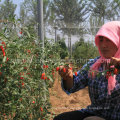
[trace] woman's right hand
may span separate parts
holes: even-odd
[[[73,73],[71,68],[67,66],[68,67],[62,66],[60,66],[59,69],[59,75],[63,78],[63,82],[65,89],[69,90],[69,89],[73,87]]]
[[[66,80],[73,79],[73,73],[71,68],[67,66],[68,67],[62,66],[60,66],[59,69],[59,75],[64,79],[62,80]]]

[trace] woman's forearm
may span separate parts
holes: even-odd
[[[63,84],[65,89],[68,90],[70,90],[73,86],[73,76],[72,78],[68,78],[65,80],[63,80]]]

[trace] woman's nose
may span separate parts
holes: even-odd
[[[108,46],[107,42],[103,42],[102,46],[104,47],[108,47]]]

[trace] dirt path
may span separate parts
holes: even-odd
[[[84,108],[91,103],[90,102],[90,101],[88,93],[88,88],[83,89],[75,93],[73,93],[70,95],[68,95],[62,90],[61,85],[61,81],[59,76],[56,72],[56,79],[52,88],[49,89],[50,95],[50,100],[52,107],[51,112],[55,115],[65,112],[69,111],[78,110],[82,108]]]

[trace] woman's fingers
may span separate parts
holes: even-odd
[[[59,69],[60,67],[59,72],[60,76],[64,79],[66,79],[70,77],[72,77],[73,73],[72,75],[72,70],[68,67],[70,66],[64,67],[66,66],[60,66]]]
[[[111,57],[110,64],[110,65],[119,66],[120,66],[120,59],[119,58]]]

